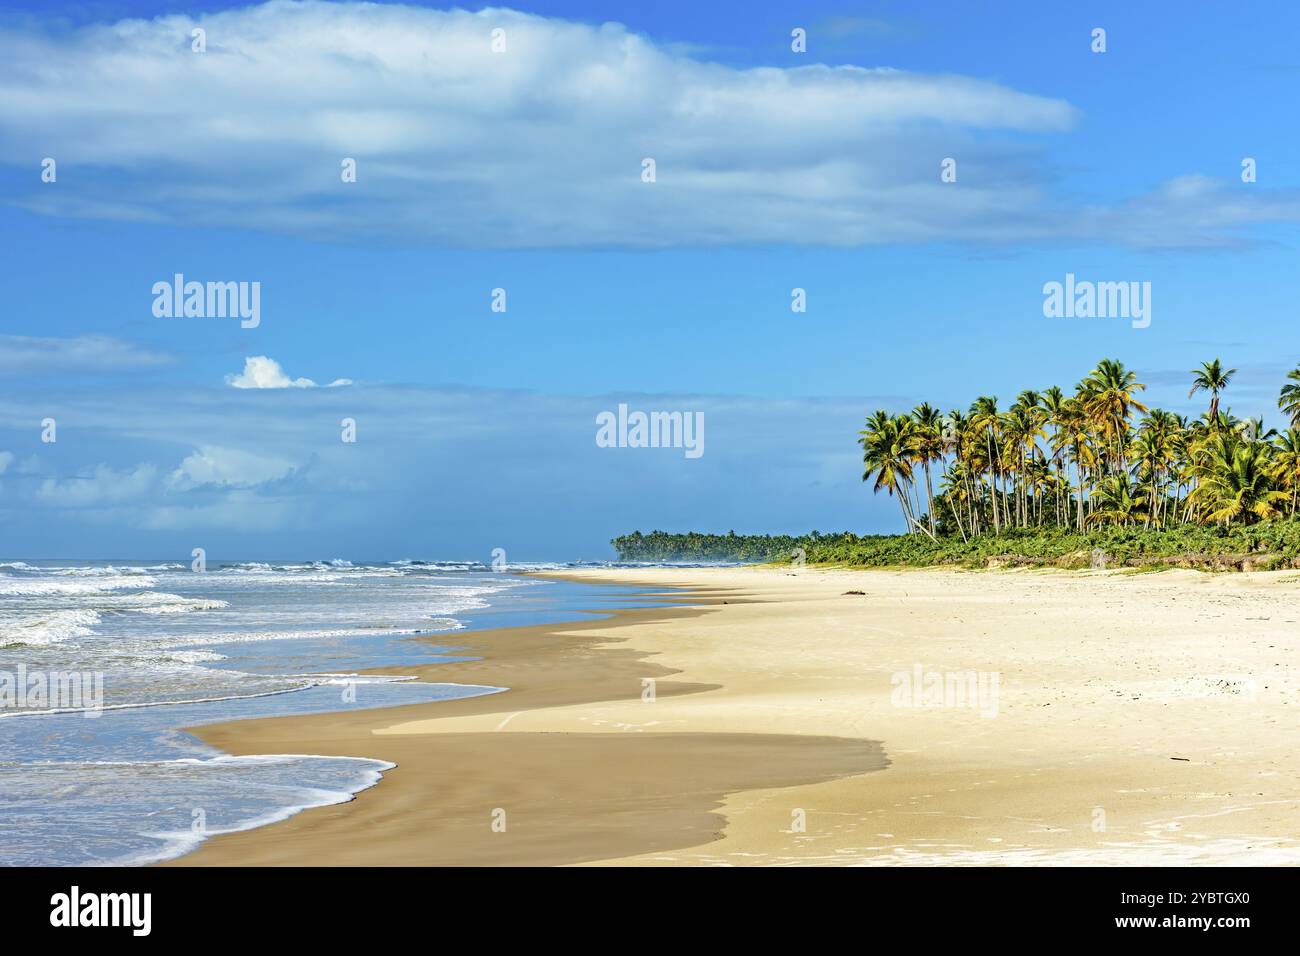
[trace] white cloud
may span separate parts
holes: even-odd
[[[38,499],[58,507],[93,507],[140,500],[154,489],[158,475],[156,465],[145,462],[129,470],[119,470],[103,463],[94,467],[89,475],[58,479],[48,478],[42,481],[36,492]]]
[[[556,395],[522,391],[365,384],[349,389],[309,389],[275,393],[154,383],[115,391],[112,397],[71,385],[0,401],[0,424],[28,430],[50,403],[95,444],[64,442],[13,462],[4,478],[5,544],[13,554],[46,553],[172,555],[185,562],[196,545],[215,555],[423,556],[472,555],[488,560],[494,546],[541,559],[609,556],[608,538],[637,527],[782,532],[807,529],[893,531],[899,526],[897,503],[864,487],[853,438],[869,408],[904,410],[928,395],[864,395],[822,401],[691,394]],[[621,402],[634,408],[701,411],[706,415],[707,453],[693,461],[676,449],[614,450],[597,446],[595,416]],[[360,423],[358,444],[342,443],[336,423],[350,415]],[[112,455],[105,466],[77,468],[76,455]],[[61,466],[88,478],[45,479]],[[24,478],[19,470],[29,462],[40,467],[38,476]]]
[[[280,499],[266,484],[292,476],[296,467],[287,460],[228,447],[204,446],[189,454],[166,478],[158,465],[148,462],[120,468],[104,463],[82,469],[82,473],[62,478],[44,478],[32,491],[31,506],[48,512],[72,511],[78,523],[112,524],[120,529],[171,530],[182,528],[221,528],[248,531],[270,531],[286,525],[299,505],[292,493]],[[7,468],[14,455],[0,451],[0,474]]]
[[[438,11],[401,5],[272,1],[261,6],[48,31],[21,20],[0,30],[0,162],[30,165],[32,144],[81,170],[75,190],[48,189],[35,182],[15,203],[54,215],[253,228],[302,236],[482,247],[709,245],[760,242],[843,245],[901,242],[1086,240],[1155,247],[1240,243],[1243,227],[1300,220],[1296,191],[1187,187],[1187,176],[1124,204],[1094,206],[1056,200],[1046,191],[1057,172],[1043,163],[1034,135],[1058,139],[1079,116],[1069,103],[978,78],[851,65],[743,69],[703,60],[610,22],[597,26],[499,9]],[[940,161],[958,158],[960,186],[939,182]],[[208,52],[191,53],[191,29],[206,29]],[[356,159],[358,182],[341,183],[340,161]],[[640,181],[645,157],[657,162],[657,183]],[[505,29],[506,51],[491,52],[494,28]]]
[[[47,33],[14,25],[1,32],[0,160],[30,164],[32,142],[53,158],[109,172],[80,177],[77,190],[32,189],[27,206],[47,213],[251,227],[310,236],[415,240],[444,244],[503,247],[612,244],[647,246],[774,241],[819,244],[1016,237],[1040,201],[1023,134],[1056,134],[1073,126],[1077,113],[1068,103],[977,78],[855,66],[742,69],[697,59],[611,23],[596,26],[498,9],[438,11],[391,4],[274,2],[199,16],[176,15]],[[961,189],[939,183],[940,160],[962,156]],[[358,161],[358,182],[339,181],[344,156]],[[206,29],[207,53],[191,53],[191,28]],[[657,183],[640,181],[644,157],[657,160]],[[505,29],[506,52],[491,52],[490,34]]]
[[[285,477],[293,471],[293,464],[286,460],[235,449],[204,446],[185,458],[168,480],[174,488],[187,488],[205,485],[251,486]]]
[[[11,452],[5,451],[0,451],[0,475],[4,474],[15,459],[15,455]]]
[[[138,514],[139,526],[145,529],[159,531],[193,530],[210,528],[243,532],[271,532],[292,524],[295,512],[293,503],[260,497],[253,491],[236,489],[227,492],[210,502],[188,506],[163,504]]]
[[[136,370],[161,366],[172,362],[169,356],[154,352],[132,343],[101,335],[86,335],[70,338],[36,337],[13,335],[0,335],[0,375],[17,376],[55,371],[98,371],[102,372]]]
[[[266,356],[253,356],[245,358],[245,365],[242,373],[226,375],[225,382],[234,388],[249,389],[317,388],[316,381],[300,377],[292,380],[276,361]],[[324,387],[337,387],[351,385],[352,381],[348,379],[336,379]]]

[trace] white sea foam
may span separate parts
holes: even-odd
[[[33,596],[88,595],[112,592],[118,590],[149,587],[157,583],[155,578],[142,575],[115,575],[111,576],[98,576],[85,580],[58,580],[11,578],[0,579],[0,596]]]
[[[221,575],[223,584],[235,584],[254,585],[258,587],[271,586],[296,587],[305,584],[351,584],[356,582],[346,579],[343,572],[317,571],[290,572],[274,569],[263,571],[243,569],[237,570],[223,569],[215,573]]]
[[[383,773],[395,768],[397,764],[370,758],[333,758],[321,755],[258,755],[238,757],[226,755],[207,762],[227,766],[239,763],[253,766],[257,763],[345,759],[355,761],[358,774],[345,789],[297,788],[295,802],[273,809],[229,827],[208,830],[197,834],[192,829],[180,831],[165,831],[141,834],[163,841],[164,847],[152,852],[146,851],[106,865],[147,865],[184,855],[212,836],[252,830],[291,818],[304,810],[350,802],[356,794],[379,784]]]
[[[45,569],[61,577],[115,577],[147,575],[154,570],[162,570],[166,566],[158,566],[154,569],[132,566],[117,567],[113,566],[74,566]]]
[[[74,864],[96,866],[147,865],[184,855],[212,836],[249,830],[287,819],[306,809],[348,802],[358,793],[377,784],[394,763],[363,757],[337,757],[307,754],[275,754],[148,761],[91,761],[39,766],[0,773],[0,795],[16,800],[50,792],[63,793],[61,816],[32,820],[8,841],[5,862],[20,865]],[[69,857],[50,860],[49,848],[80,825],[94,827],[93,820],[100,826],[91,830],[100,839],[72,845]],[[236,788],[244,796],[230,810],[211,805],[212,794]],[[150,829],[149,821],[171,822],[170,829]],[[195,808],[202,810],[204,826],[196,826]]]
[[[435,617],[430,619],[430,628],[437,631],[455,630],[464,629],[465,623],[455,618],[445,617]]]
[[[104,712],[138,710],[151,708],[220,703],[235,701],[253,700],[298,692],[317,686],[324,682],[314,679],[304,679],[298,685],[260,692],[201,697],[139,701],[115,704],[106,704],[97,709]],[[15,718],[35,717],[84,712],[85,708],[61,707],[38,710],[18,710],[7,712],[0,711],[0,720]]]
[[[6,614],[0,621],[0,646],[12,645],[37,646],[55,644],[72,638],[88,636],[93,633],[92,627],[101,621],[100,615],[94,610],[78,609],[55,610],[23,615]]]
[[[174,661],[186,664],[196,664],[209,663],[227,659],[227,656],[214,651],[202,649],[193,649],[189,650],[171,649],[166,652],[163,661]]]
[[[305,629],[270,631],[244,631],[228,633],[176,634],[169,639],[173,646],[241,644],[271,641],[316,640],[320,639],[369,637],[385,635],[412,636],[464,627],[462,623],[453,619],[442,619],[442,623],[433,619],[428,627],[413,629],[380,626],[368,627]]]
[[[356,673],[364,668],[417,666],[436,658],[438,641],[402,640],[465,628],[458,615],[497,603],[492,595],[518,587],[552,587],[514,576],[458,571],[459,563],[356,564],[339,559],[291,564],[245,563],[193,573],[187,563],[141,565],[9,562],[0,566],[0,670],[21,663],[46,669],[104,672],[105,718],[88,722],[75,710],[0,713],[0,831],[9,832],[20,819],[20,837],[0,854],[0,862],[60,863],[145,862],[180,855],[196,843],[186,818],[191,807],[204,807],[211,813],[207,834],[260,826],[308,807],[343,800],[378,779],[378,762],[329,765],[326,758],[289,757],[283,765],[201,761],[188,765],[167,760],[196,746],[177,728],[242,717],[396,705],[410,701],[499,692],[501,688],[430,684],[413,678]],[[120,758],[118,767],[100,780],[85,761],[98,756]],[[341,684],[362,688],[354,700],[340,694]]]
[[[216,599],[190,598],[179,595],[161,592],[144,592],[137,595],[130,595],[131,600],[139,602],[134,609],[147,614],[176,614],[194,611],[213,610],[228,607],[230,602]]]

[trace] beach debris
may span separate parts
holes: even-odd
[[[853,595],[864,596],[866,592],[859,590],[850,590],[843,593],[843,596]]]
[[[1172,757],[1168,758],[1174,761],[1186,762],[1190,762],[1190,758],[1176,757],[1170,756]]]

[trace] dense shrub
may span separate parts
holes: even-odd
[[[1030,565],[1088,567],[1098,563],[1108,566],[1182,566],[1221,569],[1300,567],[1300,521],[1288,519],[1230,528],[1184,525],[1162,530],[1136,527],[1103,527],[1086,532],[1050,527],[1009,530],[964,541],[958,536],[890,535],[823,534],[815,531],[803,536],[687,533],[637,532],[612,539],[620,561],[693,561],[785,562],[794,560],[800,548],[807,563],[870,567]]]

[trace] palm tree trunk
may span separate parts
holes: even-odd
[[[1077,518],[1077,527],[1079,531],[1083,531],[1084,521],[1084,504],[1085,490],[1082,465],[1080,458],[1076,455],[1076,465],[1078,476],[1079,488]]]
[[[980,534],[978,515],[974,505],[975,495],[970,477],[969,470],[963,477],[963,481],[967,489],[967,498],[968,520],[971,527],[972,536],[976,536]]]
[[[968,539],[961,519],[960,510],[960,503],[952,501],[950,496],[950,505],[955,522],[963,539],[963,543],[967,543]]]
[[[1019,527],[1027,527],[1028,521],[1028,488],[1029,476],[1025,467],[1025,459],[1022,451],[1021,464],[1021,469],[1017,486],[1017,508],[1019,512]]]
[[[925,526],[916,518],[911,506],[910,496],[905,493],[902,498],[906,505],[904,509],[905,517],[909,523],[909,527],[912,533],[919,533],[923,532],[929,534],[932,540],[936,540],[934,535],[925,530]]]
[[[991,493],[990,497],[995,535],[1000,533],[1000,526],[997,502],[996,483],[996,472],[992,442],[992,427],[990,424],[986,438],[990,476]]]
[[[896,496],[899,502],[904,518],[904,526],[909,534],[913,533],[908,516],[904,498],[900,490],[900,493]]]
[[[929,459],[927,458],[923,461],[926,483],[927,498],[929,510],[929,524],[932,535],[936,530],[934,514],[934,502],[932,490],[930,464]]]

